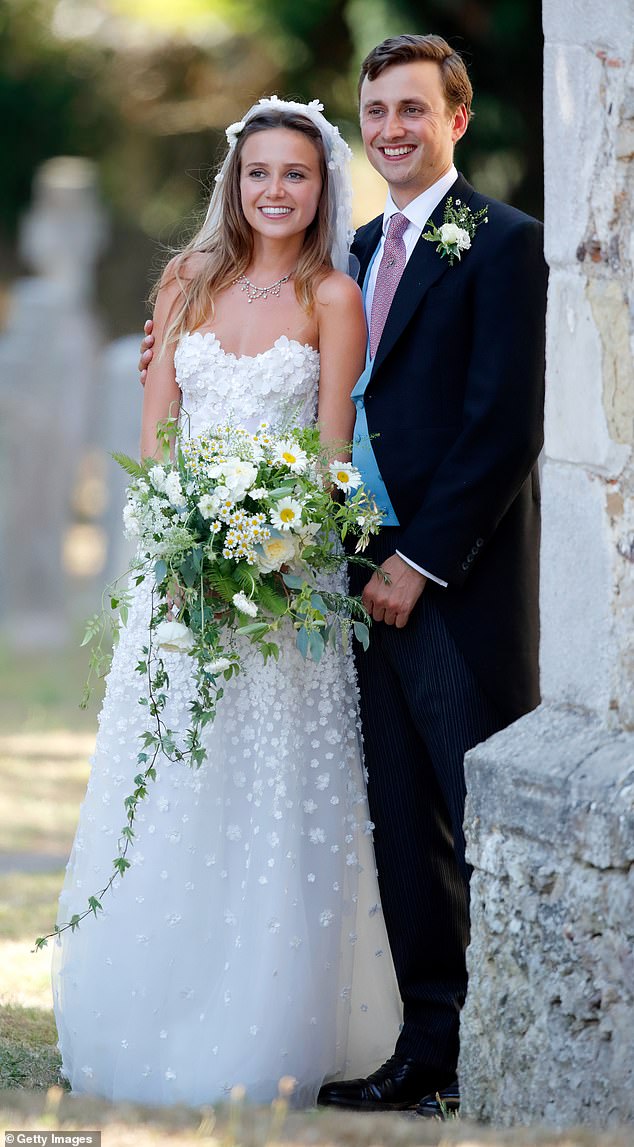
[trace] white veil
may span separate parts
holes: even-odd
[[[241,120],[229,126],[226,131],[229,148],[222,165],[216,177],[216,184],[205,220],[195,242],[195,248],[204,247],[217,230],[225,208],[224,180],[231,155],[240,134],[248,122],[261,113],[269,111],[280,111],[302,116],[312,122],[321,133],[326,158],[330,215],[329,221],[331,237],[330,252],[333,268],[347,273],[349,264],[349,250],[354,234],[352,227],[352,189],[350,177],[350,160],[353,154],[336,127],[323,116],[323,105],[316,99],[306,104],[294,101],[284,101],[274,95],[260,100],[247,111]]]

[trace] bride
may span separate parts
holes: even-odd
[[[228,683],[213,724],[205,729],[206,760],[200,770],[159,758],[156,778],[138,816],[130,869],[103,901],[104,912],[57,937],[54,956],[54,1000],[64,1072],[74,1091],[155,1104],[200,1104],[224,1098],[239,1083],[255,1103],[272,1100],[283,1075],[296,1078],[296,1103],[312,1104],[323,1081],[346,1071],[365,1076],[390,1053],[400,1019],[397,992],[380,908],[359,743],[356,685],[350,652],[329,648],[319,664],[301,659],[291,629],[280,637],[280,660],[263,661],[250,645],[241,653],[245,671]],[[154,331],[161,351],[152,361],[145,389],[141,446],[144,457],[157,454],[156,426],[180,403],[192,435],[229,419],[254,431],[263,420],[279,428],[317,421],[326,444],[350,440],[354,416],[350,393],[363,367],[366,333],[360,291],[346,274],[350,220],[349,149],[316,104],[287,103],[274,97],[260,101],[226,131],[229,145],[201,231],[166,268],[155,300]],[[124,816],[123,802],[137,770],[138,735],[144,730],[143,679],[135,669],[148,633],[149,588],[138,585],[109,675],[92,769],[60,902],[61,927],[109,877]],[[167,653],[169,727],[185,729],[193,686],[191,662],[185,654]]]

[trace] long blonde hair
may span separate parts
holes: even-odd
[[[308,226],[300,256],[293,278],[296,297],[299,303],[308,313],[313,309],[316,286],[332,267],[330,248],[331,211],[327,163],[321,131],[307,116],[280,109],[257,112],[245,124],[224,163],[222,177],[216,184],[205,221],[197,233],[170,262],[150,295],[153,303],[160,286],[176,280],[181,290],[180,302],[175,303],[174,313],[165,330],[162,349],[175,342],[185,332],[201,325],[213,310],[215,297],[247,270],[253,255],[254,245],[253,232],[242,211],[240,188],[241,158],[245,140],[256,133],[282,127],[302,134],[312,141],[319,155],[322,189],[315,218]],[[206,255],[204,263],[192,276],[182,277],[183,266],[192,253]]]

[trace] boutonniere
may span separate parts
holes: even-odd
[[[457,199],[454,206],[452,197],[448,197],[444,209],[443,222],[439,228],[430,223],[431,229],[423,234],[422,239],[437,243],[436,250],[443,257],[447,257],[451,267],[455,259],[461,260],[461,252],[470,249],[477,227],[482,223],[488,223],[488,205],[476,212],[472,212],[469,207]]]

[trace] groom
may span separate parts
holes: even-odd
[[[319,1103],[370,1111],[415,1108],[423,1115],[437,1114],[436,1092],[450,1106],[457,1106],[458,1025],[467,985],[465,953],[469,930],[467,865],[463,829],[465,791],[464,752],[537,705],[539,491],[536,462],[542,443],[546,271],[542,251],[542,227],[536,220],[474,191],[453,166],[453,148],[468,128],[472,88],[462,59],[441,37],[404,35],[383,41],[363,62],[360,83],[361,126],[367,158],[388,183],[385,213],[358,231],[353,250],[358,258],[370,333],[366,370],[353,392],[357,413],[353,458],[388,516],[367,554],[384,572],[369,579],[353,565],[351,579],[375,621],[369,651],[358,656],[365,755],[382,901],[404,1009],[404,1024],[393,1056],[369,1078],[325,1084]],[[442,225],[449,200],[472,220],[486,207],[486,215],[457,259],[444,256],[423,235]]]
[[[367,158],[388,184],[385,212],[358,232],[353,249],[359,261],[370,335],[366,371],[352,393],[357,410],[353,458],[387,514],[386,524],[367,552],[390,580],[352,568],[353,590],[360,593],[375,622],[368,652],[357,657],[368,786],[382,901],[404,1009],[404,1025],[393,1057],[368,1079],[325,1084],[319,1098],[322,1104],[377,1110],[415,1106],[422,1115],[437,1113],[436,1093],[456,1107],[459,1012],[466,993],[465,947],[468,941],[468,869],[463,831],[465,752],[537,705],[539,491],[536,461],[542,445],[546,276],[540,223],[475,191],[453,167],[454,147],[468,128],[472,89],[462,58],[440,37],[404,35],[381,42],[362,63],[359,92],[361,127]],[[443,256],[424,235],[443,224],[449,206],[466,208],[468,220],[487,209],[460,258]]]

